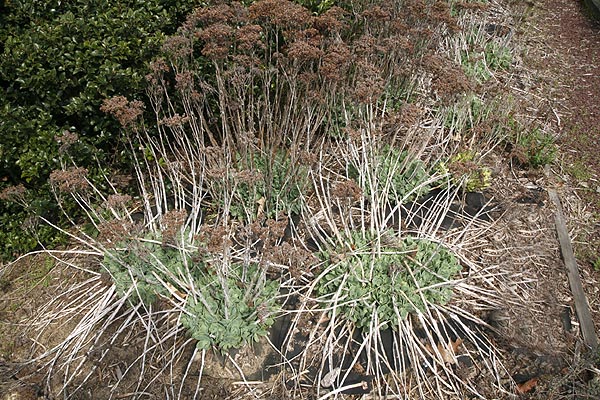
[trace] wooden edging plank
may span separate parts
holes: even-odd
[[[582,284],[577,264],[575,259],[571,242],[566,225],[561,203],[557,193],[554,189],[548,189],[548,193],[550,198],[556,207],[555,222],[563,260],[566,268],[570,286],[574,299],[576,311],[578,318],[584,342],[590,349],[595,350],[598,346],[598,339],[590,311],[589,306]]]

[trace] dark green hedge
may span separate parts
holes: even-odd
[[[26,207],[0,200],[0,243],[5,244],[0,249],[0,256],[5,258],[30,250],[37,245],[33,235],[22,229],[23,223],[33,213],[40,213],[56,219],[59,213],[55,212],[47,182],[49,173],[59,165],[59,146],[54,138],[66,129],[78,133],[83,144],[73,156],[78,164],[94,169],[96,157],[104,167],[126,165],[127,161],[119,140],[120,131],[117,123],[99,110],[103,98],[119,95],[144,100],[146,65],[157,53],[165,36],[174,32],[191,10],[203,3],[198,0],[131,0],[111,1],[81,0],[63,1],[12,0],[0,2],[0,190],[12,185],[24,184],[28,192],[26,198],[34,200]],[[42,232],[41,241],[48,243],[55,242],[54,233]]]

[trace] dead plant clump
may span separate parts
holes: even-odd
[[[571,300],[557,249],[552,214],[542,190],[553,183],[548,176],[520,168],[508,156],[529,128],[551,135],[552,126],[520,114],[513,85],[531,73],[522,66],[509,10],[500,2],[321,2],[317,14],[290,0],[260,0],[248,5],[227,1],[198,8],[164,45],[146,80],[155,121],[144,120],[140,103],[122,98],[107,99],[102,108],[121,122],[135,160],[136,195],[121,193],[122,186],[108,175],[103,186],[87,180],[84,168],[74,167],[65,145],[61,169],[50,176],[57,197],[71,196],[90,218],[86,225],[76,220],[69,232],[73,249],[47,251],[55,271],[74,271],[77,277],[50,281],[47,287],[61,292],[18,320],[30,344],[26,355],[3,348],[2,361],[13,385],[26,386],[31,394],[72,398],[319,398],[498,398],[567,396],[579,390],[565,378],[585,368],[578,362],[580,341],[568,306]],[[1,282],[9,282],[21,260],[2,268]],[[12,303],[13,289],[3,284],[3,298]],[[2,197],[19,197],[17,188]],[[527,99],[528,92],[519,88],[517,95]]]

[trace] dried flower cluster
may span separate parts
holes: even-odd
[[[200,232],[196,238],[200,244],[199,253],[218,254],[223,254],[225,250],[232,245],[231,235],[229,231],[225,226],[219,225],[203,225]]]
[[[240,27],[235,33],[235,38],[237,42],[238,49],[242,51],[250,51],[256,49],[261,50],[265,48],[266,46],[261,40],[264,35],[263,28],[259,25],[253,24],[249,24]]]
[[[285,241],[282,245],[270,247],[263,252],[263,257],[268,263],[283,266],[287,266],[290,274],[295,281],[299,282],[305,275],[309,274],[311,269],[319,262],[318,258],[311,252],[301,247],[295,246]]]
[[[434,89],[440,98],[444,101],[448,101],[453,99],[457,96],[468,91],[472,87],[462,68],[456,65],[450,60],[442,58],[436,55],[428,55],[423,60],[423,66],[433,74],[432,84]]]
[[[226,24],[220,23],[210,25],[196,32],[196,37],[204,42],[204,46],[202,50],[202,54],[210,59],[217,60],[224,59],[228,55],[234,36],[234,32],[233,28]]]
[[[352,179],[348,179],[343,181],[336,184],[333,189],[331,195],[336,199],[346,201],[354,202],[359,201],[362,195],[362,191],[358,184]]]
[[[183,125],[189,121],[189,117],[185,116],[182,116],[178,114],[168,117],[166,117],[159,121],[159,125],[164,125],[171,128],[174,127],[178,127]]]
[[[20,184],[15,186],[8,186],[3,189],[0,193],[0,200],[5,201],[9,201],[16,202],[20,204],[24,204],[25,200],[26,189],[23,184]]]
[[[400,117],[398,123],[402,128],[407,129],[414,126],[421,120],[423,115],[425,111],[417,105],[413,104],[405,104],[401,109],[400,113]]]
[[[389,4],[383,6],[375,5],[365,10],[361,13],[361,17],[367,22],[384,22],[392,20],[392,12]]]
[[[256,257],[260,259],[260,263],[268,269],[269,273],[275,276],[279,276],[287,270],[294,279],[298,281],[305,275],[310,273],[311,268],[318,262],[318,258],[311,252],[287,241],[286,232],[288,228],[288,218],[282,218],[278,219],[269,219],[262,221],[256,221],[246,226],[240,227],[236,235],[236,242],[242,246],[248,248],[248,246],[256,251]]]
[[[276,26],[285,31],[297,29],[308,23],[311,18],[311,16],[307,9],[289,0],[263,0],[252,3],[248,8],[250,18],[264,24]]]
[[[124,208],[132,201],[132,197],[130,195],[112,194],[108,196],[106,201],[104,205],[107,209],[119,209]]]
[[[188,214],[186,210],[171,210],[162,215],[161,221],[161,229],[163,244],[176,244],[178,240],[178,236],[185,223],[187,219]]]
[[[213,24],[226,23],[234,21],[236,16],[236,11],[239,11],[240,3],[234,3],[231,5],[223,3],[224,4],[218,4],[208,7],[198,7],[193,13],[188,16],[186,21],[180,30],[184,33],[188,33],[193,32],[198,24],[209,25]]]
[[[298,40],[289,45],[287,50],[287,54],[291,59],[301,61],[316,61],[320,59],[324,54],[322,50],[318,47],[313,45],[306,41],[302,40]]]
[[[133,236],[137,231],[131,223],[128,220],[114,219],[98,225],[98,231],[99,229],[97,240],[108,248],[116,246],[121,242]]]
[[[59,154],[65,154],[71,146],[79,141],[79,136],[75,133],[68,130],[64,130],[61,136],[55,136],[55,140],[60,144],[59,150]]]
[[[381,96],[385,88],[385,82],[382,76],[381,71],[377,66],[369,62],[365,61],[358,64],[359,71],[354,90],[354,97],[359,103],[366,104],[375,103]]]
[[[60,191],[68,193],[85,192],[90,188],[89,184],[87,180],[88,171],[86,168],[78,167],[71,167],[65,170],[56,170],[51,172],[50,177],[50,182],[54,187],[58,187]]]
[[[346,14],[345,10],[337,6],[334,6],[321,15],[314,18],[314,25],[317,29],[325,34],[329,34],[335,37],[335,34],[339,34],[342,30],[348,27],[346,20]]]
[[[344,43],[340,41],[333,44],[328,48],[326,53],[322,56],[322,63],[320,67],[320,72],[325,79],[336,82],[345,80],[351,63],[351,49]]]
[[[125,96],[117,96],[112,98],[104,100],[100,110],[114,116],[124,128],[129,127],[143,114],[144,106],[142,102],[137,100],[133,101],[129,101]]]
[[[163,43],[162,51],[174,59],[184,60],[190,57],[192,53],[193,47],[193,42],[188,37],[181,35],[169,36]],[[159,64],[152,67],[152,71],[155,72],[163,65]]]
[[[451,15],[451,6],[445,2],[439,1],[432,4],[431,19],[438,23],[442,23],[446,25],[450,32],[455,33],[460,31],[456,18]]]
[[[236,234],[236,241],[241,244],[252,247],[259,247],[263,251],[267,248],[271,248],[277,245],[283,237],[288,223],[287,219],[282,219],[278,220],[270,219],[267,220],[261,219],[239,228]]]

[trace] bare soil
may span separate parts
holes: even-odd
[[[561,168],[556,172],[582,201],[591,219],[586,222],[584,230],[578,230],[579,239],[576,243],[580,257],[579,262],[590,266],[597,260],[600,253],[600,225],[598,221],[600,206],[600,154],[598,150],[600,143],[600,43],[600,23],[592,17],[590,11],[583,1],[565,1],[547,0],[535,3],[534,9],[538,16],[535,24],[543,43],[537,55],[531,59],[537,68],[544,70],[551,80],[548,88],[555,103],[555,111],[560,121],[558,132],[558,140],[563,158]]]

